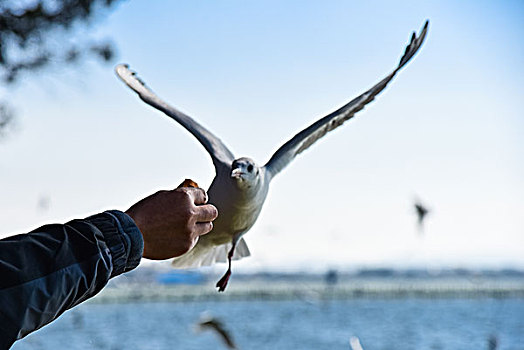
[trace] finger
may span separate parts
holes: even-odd
[[[204,204],[206,205],[201,205],[196,208],[195,213],[195,218],[198,223],[210,222],[216,219],[218,215],[218,211],[216,207],[214,205],[210,204]]]
[[[207,193],[201,188],[199,188],[187,187],[186,190],[192,197],[195,205],[199,205],[207,203],[208,197],[207,198]]]
[[[198,236],[204,235],[210,232],[213,228],[213,223],[211,222],[200,222],[195,224],[195,228],[194,232],[198,235],[197,238],[198,241]]]

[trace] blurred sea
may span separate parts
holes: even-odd
[[[350,349],[350,337],[358,337],[364,350],[408,349],[455,350],[483,349],[524,350],[524,284],[522,279],[472,281],[468,279],[441,280],[385,278],[360,278],[347,283],[343,281],[333,285],[311,281],[279,280],[273,283],[266,281],[233,281],[227,292],[220,295],[213,290],[211,282],[198,285],[154,286],[150,288],[131,284],[108,288],[99,296],[67,312],[56,321],[16,343],[12,349],[18,350],[35,349],[152,349],[227,349],[217,335],[211,331],[197,332],[195,326],[204,312],[220,320],[231,334],[239,349]],[[203,290],[210,290],[209,294],[197,294]]]

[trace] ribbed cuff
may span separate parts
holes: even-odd
[[[119,230],[129,241],[127,252],[127,258],[126,267],[124,273],[135,268],[139,265],[143,254],[144,247],[144,243],[142,234],[132,218],[128,215],[121,211],[117,210],[112,210],[104,212],[111,215],[116,218],[117,222],[117,226]]]
[[[117,210],[112,210],[86,218],[99,229],[103,233],[107,246],[111,252],[113,268],[110,278],[112,278],[137,267],[141,259],[143,251],[143,237],[133,220],[126,214]]]

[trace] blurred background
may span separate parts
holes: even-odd
[[[202,316],[222,321],[235,338],[237,348],[366,349],[524,349],[524,162],[523,143],[524,78],[523,1],[402,1],[175,2],[117,1],[2,1],[0,10],[0,237],[26,232],[46,223],[61,222],[110,209],[125,209],[138,200],[158,190],[176,187],[186,177],[207,188],[215,175],[207,152],[186,130],[147,105],[115,77],[113,67],[127,62],[161,98],[193,117],[222,139],[237,157],[248,156],[263,165],[278,147],[304,128],[374,85],[396,66],[413,31],[418,32],[427,18],[431,22],[423,48],[378,98],[352,120],[325,137],[293,161],[273,182],[260,219],[245,237],[253,256],[234,263],[229,290],[219,296],[212,287],[226,265],[189,272],[173,272],[167,263],[143,262],[135,272],[118,278],[98,296],[15,345],[15,349],[62,348],[66,339],[73,348],[199,349],[227,347],[213,332],[192,332]]]

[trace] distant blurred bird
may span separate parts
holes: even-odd
[[[488,339],[488,350],[497,350],[498,346],[498,338],[494,335],[490,335]]]
[[[75,327],[79,329],[84,327],[84,318],[82,313],[76,310],[75,311],[71,313],[72,323]]]
[[[363,350],[363,348],[361,345],[359,338],[355,336],[353,336],[350,338],[350,342],[351,350]]]
[[[216,175],[208,191],[209,201],[218,208],[219,216],[214,222],[214,228],[211,233],[200,237],[199,241],[191,251],[173,260],[173,266],[180,268],[191,268],[228,261],[228,270],[216,285],[220,291],[224,291],[231,274],[231,261],[251,255],[242,236],[251,228],[257,219],[264,203],[272,178],[288,165],[295,157],[329,132],[335,129],[351,118],[368,104],[383,90],[396,74],[415,54],[423,43],[428,27],[427,20],[418,37],[414,33],[397,67],[387,76],[373,87],[334,112],[322,118],[299,133],[277,150],[268,162],[263,166],[258,166],[252,159],[245,157],[235,159],[232,152],[224,145],[222,141],[194,120],[166,103],[157,96],[124,64],[116,66],[116,74],[148,104],[161,111],[179,123],[197,138],[211,156],[216,171]]]
[[[422,235],[423,231],[424,219],[429,212],[429,208],[428,210],[420,201],[416,201],[414,205],[417,216],[418,222],[419,231]]]
[[[50,196],[46,195],[40,195],[37,202],[37,208],[41,211],[47,211],[50,207],[51,203],[51,199]]]
[[[197,330],[201,331],[206,330],[210,330],[216,332],[222,340],[226,346],[230,349],[238,349],[232,338],[231,334],[227,331],[221,321],[207,314],[203,314],[200,320],[197,325]]]

